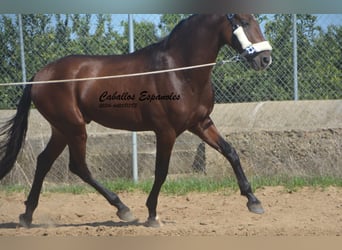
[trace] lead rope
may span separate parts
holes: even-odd
[[[227,60],[222,60],[218,62],[189,66],[170,69],[152,71],[146,72],[136,73],[126,74],[107,76],[93,77],[85,78],[65,79],[55,80],[41,81],[23,82],[1,83],[0,82],[0,87],[3,86],[10,86],[25,85],[48,84],[52,83],[73,82],[77,82],[86,81],[97,80],[112,79],[119,78],[132,77],[149,75],[166,73],[193,69],[218,65],[219,66],[229,63],[241,61],[241,59],[242,59],[240,55],[237,55]]]

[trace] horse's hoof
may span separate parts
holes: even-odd
[[[123,221],[128,222],[132,222],[138,220],[135,217],[128,208],[126,209],[124,209],[120,210],[116,213],[119,218]]]
[[[258,201],[256,202],[247,202],[247,206],[250,212],[252,212],[258,214],[263,214],[264,212],[264,210],[260,202]]]
[[[27,218],[25,214],[21,214],[19,217],[19,222],[20,226],[27,228],[30,228],[31,226],[32,220],[31,218]]]
[[[145,224],[146,227],[159,228],[164,225],[162,223],[158,218],[158,217],[154,218],[148,218]]]

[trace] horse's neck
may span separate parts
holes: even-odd
[[[220,41],[220,26],[217,18],[211,18],[214,20],[206,21],[205,18],[210,19],[210,17],[198,17],[203,19],[205,21],[194,24],[190,24],[182,30],[178,32],[173,40],[174,44],[170,46],[175,48],[173,52],[179,59],[183,60],[184,66],[187,66],[203,64],[215,62],[218,52],[221,46]]]
[[[221,47],[222,46],[220,38],[220,23],[216,20],[218,24],[205,22],[192,26],[184,27],[184,30],[179,31],[175,36],[170,38],[169,51],[168,55],[172,58],[168,61],[173,63],[168,67],[179,67],[198,66],[206,64],[214,63]],[[199,91],[206,89],[210,83],[210,77],[213,65],[198,68],[195,70],[188,70],[182,71],[182,74],[186,80],[187,84],[193,84],[193,90],[197,89]]]

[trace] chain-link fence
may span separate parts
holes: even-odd
[[[340,127],[328,132],[324,130],[314,134],[307,133],[301,134],[293,127],[285,137],[273,132],[264,132],[272,129],[264,128],[256,134],[253,126],[249,127],[250,131],[241,133],[242,124],[237,125],[241,130],[227,129],[227,117],[237,112],[246,112],[252,105],[255,109],[253,102],[303,100],[335,100],[342,99],[342,83],[341,79],[342,65],[342,15],[289,15],[277,14],[275,15],[257,15],[266,38],[273,46],[273,63],[267,71],[257,72],[250,70],[243,62],[224,64],[214,68],[212,76],[217,106],[220,111],[214,114],[214,121],[222,131],[223,135],[235,146],[248,173],[255,174],[265,173],[260,170],[262,164],[272,166],[268,174],[281,173],[280,166],[289,166],[295,164],[299,169],[304,165],[319,165],[314,159],[323,157],[330,161],[333,171],[326,173],[321,166],[314,173],[323,174],[341,174],[341,160],[336,159],[336,155],[341,155]],[[30,15],[0,15],[0,83],[25,81],[33,76],[36,71],[46,64],[61,57],[72,54],[121,54],[129,52],[129,34],[128,15],[90,14],[34,14]],[[93,172],[102,179],[111,179],[121,177],[131,177],[132,156],[131,141],[131,134],[109,130],[99,133],[103,128],[95,127],[89,131],[88,148],[88,162]],[[201,141],[190,134],[186,133],[177,140],[170,167],[171,174],[180,175],[196,172],[210,173],[213,165],[228,165],[224,158],[210,151]],[[134,15],[134,44],[136,50],[158,41],[168,34],[179,21],[189,15],[177,14]],[[49,136],[49,131],[38,134],[34,132],[31,140],[27,142],[13,172],[8,178],[14,182],[30,183],[35,169],[35,158],[45,146]],[[138,161],[140,178],[153,176],[155,150],[155,137],[149,133],[138,133]],[[0,86],[0,109],[14,109],[22,92],[22,86]],[[48,178],[50,181],[67,182],[75,179],[68,172],[68,157],[66,152],[57,161]],[[226,45],[220,52],[216,61],[227,60],[237,54]],[[318,151],[317,141],[321,141],[324,148],[327,144],[331,150],[325,150],[326,154],[315,153],[313,143]],[[214,171],[219,177],[231,173],[229,167],[223,168]],[[239,103],[241,107],[228,113],[226,103]],[[49,126],[36,117],[39,124],[32,125],[42,131]],[[309,153],[303,156],[293,153],[306,145]],[[301,121],[301,127],[311,127],[312,120]],[[287,123],[280,119],[277,123]],[[239,116],[234,121],[239,123]]]

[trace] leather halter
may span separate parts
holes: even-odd
[[[242,26],[241,26],[237,23],[235,18],[235,14],[227,14],[226,16],[232,27],[233,33],[237,38],[241,46],[244,51],[240,54],[245,57],[249,57],[254,56],[254,54],[264,51],[268,51],[272,50],[272,47],[268,41],[263,41],[255,43],[250,42],[246,35],[244,30]]]

